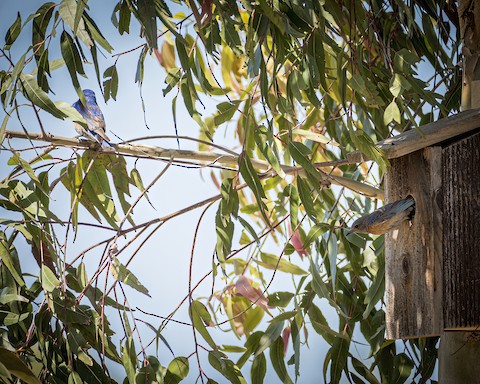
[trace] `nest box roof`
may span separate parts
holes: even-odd
[[[389,159],[400,157],[424,148],[450,140],[469,132],[480,128],[480,109],[473,109],[424,125],[419,128],[410,130],[396,136],[389,138],[377,143],[377,146],[384,151]],[[351,153],[347,158],[351,161],[357,162],[361,161],[362,156],[359,150]]]

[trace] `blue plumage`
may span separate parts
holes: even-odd
[[[83,105],[79,99],[72,105],[81,115],[86,121],[88,128],[88,133],[84,127],[77,123],[74,123],[74,127],[78,134],[87,138],[95,140],[103,146],[101,147],[111,147],[108,136],[105,133],[105,128],[106,126],[104,117],[96,101],[95,93],[89,89],[83,90],[86,101],[86,106]]]

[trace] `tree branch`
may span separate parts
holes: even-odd
[[[142,158],[160,159],[168,161],[171,159],[176,160],[194,160],[203,165],[213,165],[218,163],[225,166],[234,167],[238,167],[238,157],[231,154],[225,154],[212,152],[162,148],[157,146],[122,144],[112,144],[114,149],[106,148],[100,148],[98,144],[91,141],[52,135],[44,135],[41,133],[27,133],[20,131],[7,130],[5,133],[5,138],[16,138],[49,142],[56,146],[72,147],[96,150],[108,153],[113,151],[119,154],[127,154]],[[323,178],[321,181],[325,183],[338,185],[369,197],[383,200],[384,196],[383,191],[373,186],[340,176],[328,174],[321,170],[321,168],[359,163],[366,160],[354,153],[350,158],[322,163],[315,163],[314,165],[319,171]],[[272,171],[272,176],[275,174],[268,162],[256,159],[251,159],[253,166],[262,172]],[[305,175],[305,171],[302,167],[282,165],[282,168],[286,174],[295,175]]]

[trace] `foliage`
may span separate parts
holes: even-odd
[[[0,182],[0,257],[2,338],[0,350],[0,375],[4,381],[72,383],[83,382],[114,382],[107,367],[117,363],[125,368],[125,382],[179,382],[187,376],[191,365],[198,362],[202,382],[209,378],[200,365],[200,355],[228,382],[243,383],[248,372],[253,383],[263,382],[268,365],[283,383],[297,381],[301,372],[300,352],[312,329],[331,346],[319,374],[328,382],[339,383],[343,376],[356,383],[428,381],[436,362],[436,339],[411,340],[403,347],[384,338],[384,264],[383,237],[346,236],[344,230],[349,219],[373,208],[371,199],[360,195],[362,185],[380,185],[388,160],[373,144],[391,135],[458,111],[461,83],[456,65],[458,48],[458,17],[453,2],[266,0],[215,0],[166,2],[162,0],[121,0],[113,6],[111,22],[121,36],[139,29],[145,43],[127,52],[117,52],[102,31],[109,15],[93,20],[96,2],[63,0],[59,3],[46,2],[24,20],[19,13],[8,30],[3,47],[0,96],[6,115],[0,128],[3,153],[11,151],[9,174]],[[197,298],[191,285],[187,302],[196,351],[190,356],[164,361],[145,353],[139,339],[138,324],[127,299],[119,300],[125,284],[148,296],[148,290],[120,259],[122,238],[137,242],[136,231],[152,234],[178,213],[135,224],[132,211],[140,199],[152,199],[134,163],[126,161],[120,148],[115,154],[94,148],[75,152],[70,158],[52,146],[30,159],[5,140],[10,118],[33,107],[41,132],[43,115],[84,123],[66,102],[53,102],[55,69],[66,67],[79,98],[84,101],[79,79],[86,76],[85,67],[92,65],[105,100],[120,98],[118,60],[139,52],[136,81],[141,87],[145,80],[144,60],[155,58],[165,70],[165,94],[176,92],[199,129],[199,150],[208,152],[227,123],[241,150],[234,163],[213,174],[221,194],[197,206],[219,201],[215,220],[217,243],[211,274],[225,285],[208,299]],[[76,236],[83,224],[109,230],[112,235],[91,248],[104,247],[97,272],[89,276],[84,258],[89,249],[74,259],[67,251],[68,237]],[[224,323],[238,337],[240,346],[217,345],[212,331]],[[292,274],[294,289],[272,293],[269,272]],[[52,208],[53,193],[62,188],[70,193],[69,209]],[[358,149],[376,166],[349,164],[342,159]],[[360,336],[370,345],[370,360],[355,357],[355,342]],[[198,107],[213,96],[220,100],[212,116],[203,116]],[[172,348],[162,333],[171,315],[158,327],[144,322],[155,331],[155,339]],[[22,272],[22,263],[34,256],[38,274],[32,277]],[[339,328],[333,329],[324,315],[327,305],[337,311]],[[115,329],[110,325],[108,307],[117,309],[123,328]],[[28,243],[32,254],[19,254],[16,247],[22,242]],[[279,244],[280,252],[268,249],[267,237]],[[18,36],[30,33],[32,37],[28,48]],[[107,65],[98,54],[114,54]],[[173,150],[167,167],[178,161]],[[293,354],[286,357],[287,343],[292,345]],[[351,192],[341,185],[358,185]],[[237,251],[240,245],[251,253]],[[176,115],[176,95],[172,111]],[[23,127],[27,134],[35,128]],[[250,372],[244,368],[250,360]]]

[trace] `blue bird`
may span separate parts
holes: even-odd
[[[361,217],[355,221],[347,234],[356,233],[360,233],[383,234],[391,230],[399,227],[404,221],[412,219],[415,212],[415,201],[412,196],[408,196],[407,198],[393,202],[382,207],[368,215]]]
[[[88,132],[84,127],[79,124],[74,122],[74,128],[79,135],[96,141],[102,145],[102,147],[112,147],[109,142],[110,140],[105,133],[105,128],[106,126],[104,117],[96,101],[95,93],[89,89],[84,89],[83,91],[86,101],[86,107],[82,104],[81,100],[77,100],[72,106],[76,109],[85,120],[88,127]]]

